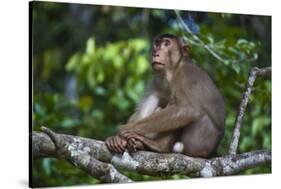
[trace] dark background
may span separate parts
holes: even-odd
[[[181,15],[187,25],[194,34],[189,34],[182,29],[173,10],[150,9],[104,6],[40,2],[32,2],[32,36],[33,56],[32,68],[33,84],[32,129],[38,131],[40,126],[44,125],[57,132],[76,135],[103,140],[115,133],[118,125],[126,122],[143,92],[145,86],[152,75],[149,64],[150,50],[150,44],[154,36],[163,33],[170,33],[180,36],[185,36],[188,41],[193,39],[191,35],[196,35],[226,61],[219,61],[201,45],[190,43],[192,61],[208,72],[224,96],[227,114],[225,136],[219,148],[219,154],[223,156],[227,153],[240,100],[246,84],[249,71],[253,66],[263,67],[271,65],[271,17],[267,16],[243,15],[223,13],[215,13],[182,11]],[[239,146],[239,152],[243,152],[261,149],[271,149],[271,80],[257,78],[244,119]],[[33,181],[33,186],[64,186],[76,184],[91,184],[100,182],[68,163],[57,159],[47,158],[33,161],[32,175]],[[154,180],[188,178],[184,176],[154,177],[128,172],[122,172],[135,180]],[[264,166],[244,171],[240,174],[271,173],[271,165]]]

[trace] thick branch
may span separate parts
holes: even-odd
[[[106,183],[131,182],[132,180],[123,175],[115,169],[116,168],[109,163],[102,162],[96,159],[95,157],[103,156],[103,152],[94,151],[99,150],[99,146],[104,144],[97,141],[93,141],[85,139],[84,138],[82,142],[80,137],[74,137],[66,135],[60,135],[55,133],[46,127],[41,127],[42,131],[47,134],[39,133],[33,133],[32,137],[33,151],[33,156],[36,157],[48,156],[60,158],[68,160],[69,162],[85,171],[90,175]],[[106,148],[102,147],[108,155],[110,155]],[[105,156],[100,159],[111,159]],[[92,151],[91,149],[96,149]],[[98,154],[97,156],[94,154]]]
[[[126,152],[122,154],[111,154],[102,141],[75,136],[53,133],[57,139],[58,144],[54,145],[53,140],[47,135],[43,133],[33,132],[32,135],[32,147],[33,157],[58,157],[63,158],[86,171],[95,177],[105,182],[130,182],[131,180],[119,173],[114,167],[138,172],[142,174],[153,175],[162,175],[181,174],[200,177],[209,177],[235,174],[245,169],[271,162],[271,151],[269,150],[258,151],[235,155],[229,155],[225,157],[219,157],[211,159],[205,159],[189,157],[181,154],[162,154],[151,152],[141,151],[131,154]],[[105,175],[112,175],[118,175],[113,178]],[[56,146],[60,146],[60,150],[56,149]]]
[[[229,151],[229,154],[236,154],[238,146],[240,134],[240,129],[242,125],[242,122],[243,118],[249,99],[254,83],[256,79],[256,76],[261,76],[270,75],[271,73],[271,67],[268,67],[260,69],[256,67],[253,67],[251,71],[249,76],[245,91],[243,94],[242,99],[240,104],[238,113],[236,119],[235,127],[232,138]]]

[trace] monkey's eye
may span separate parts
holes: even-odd
[[[164,42],[164,46],[166,47],[170,45],[170,41],[166,40]]]
[[[155,40],[154,45],[155,47],[156,45],[156,47],[160,45],[160,40]]]

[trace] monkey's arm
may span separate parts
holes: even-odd
[[[151,93],[146,95],[145,98],[143,98],[138,106],[136,111],[129,119],[126,125],[123,125],[119,128],[119,130],[123,130],[123,127],[125,126],[127,130],[129,127],[133,127],[135,123],[147,117],[153,113],[154,112],[159,110],[160,108],[158,107],[159,99],[156,92],[151,92]]]
[[[201,112],[195,108],[191,107],[185,107],[177,105],[170,105],[165,108],[155,112],[149,116],[134,123],[125,125],[121,128],[120,132],[121,136],[126,130],[131,130],[141,135],[145,136],[145,134],[150,133],[158,133],[177,129],[181,127],[183,127],[196,120],[201,117]]]

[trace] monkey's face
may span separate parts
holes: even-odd
[[[180,46],[177,39],[173,38],[164,37],[162,38],[156,38],[153,44],[152,59],[152,68],[156,71],[163,71],[168,69],[172,69],[178,63],[182,56],[181,49],[180,51]]]

